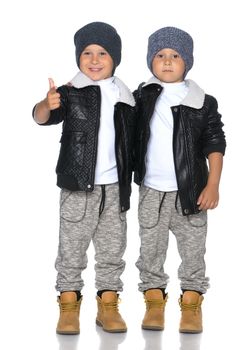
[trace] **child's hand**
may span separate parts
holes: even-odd
[[[219,198],[218,186],[216,185],[207,185],[201,193],[198,199],[197,204],[198,205],[200,210],[214,209],[215,208],[218,206]]]
[[[45,100],[46,100],[47,107],[49,110],[53,110],[59,108],[60,106],[60,94],[56,91],[57,87],[56,87],[52,78],[49,78],[49,90],[48,92]]]

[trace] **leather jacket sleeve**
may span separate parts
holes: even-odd
[[[207,158],[210,153],[215,152],[221,152],[224,156],[226,145],[224,132],[222,128],[224,124],[222,122],[220,113],[218,113],[218,105],[216,100],[213,96],[205,95],[208,101],[207,126],[204,131],[202,139],[203,145],[203,153]]]

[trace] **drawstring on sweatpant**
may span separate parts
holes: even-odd
[[[164,192],[164,193],[161,200],[158,211],[159,215],[160,214],[163,203],[166,196],[167,192]],[[178,213],[179,213],[178,206],[177,207],[179,197],[179,193],[177,190],[175,200],[175,205],[174,205],[177,212]]]
[[[164,192],[163,196],[160,203],[158,211],[160,214],[162,206],[167,193],[168,192]],[[179,195],[177,190],[175,201],[175,208],[178,213],[178,206],[177,206]]]
[[[160,214],[163,203],[167,192],[164,192],[163,196],[160,203],[158,213],[159,211],[159,215]]]
[[[105,185],[101,185],[101,200],[99,208],[99,217],[100,217],[104,209],[105,205],[105,195],[106,197],[105,189]]]

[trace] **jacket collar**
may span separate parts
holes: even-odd
[[[199,109],[203,107],[205,97],[205,93],[193,80],[187,79],[185,82],[188,88],[188,92],[187,94],[181,103],[181,105],[184,105],[192,108]],[[143,88],[149,85],[153,84],[157,84],[161,86],[162,86],[162,82],[160,80],[153,76],[143,85]]]
[[[135,106],[135,101],[133,95],[126,85],[118,78],[115,76],[113,76],[115,85],[119,88],[120,93],[119,96],[119,101],[117,102],[121,102],[127,104],[131,106]],[[89,86],[98,85],[97,82],[92,80],[80,71],[73,77],[73,78],[70,82],[70,84],[74,86],[76,88],[83,88]]]

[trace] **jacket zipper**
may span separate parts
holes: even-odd
[[[191,179],[191,169],[189,156],[188,151],[187,143],[186,130],[184,126],[185,122],[184,124],[183,118],[182,109],[180,106],[180,119],[184,136],[185,150],[186,156],[186,160],[188,169],[189,183],[189,188],[191,188],[192,190],[192,203],[191,203],[194,207],[195,197],[193,190],[193,186]],[[184,211],[188,209],[185,209],[184,207]],[[195,209],[195,207],[192,208]]]
[[[96,139],[94,147],[95,147],[95,153],[93,157],[92,167],[91,172],[91,178],[88,185],[87,186],[89,190],[93,190],[94,186],[95,172],[97,156],[98,146],[98,134],[100,125],[101,109],[101,93],[100,88],[98,85],[97,95],[98,93],[97,100],[99,102],[98,109],[97,120],[96,124],[95,133]]]

